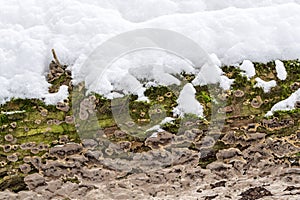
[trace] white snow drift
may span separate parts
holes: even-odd
[[[268,93],[271,89],[271,88],[276,86],[276,81],[274,80],[269,81],[265,81],[260,78],[255,78],[255,80],[257,83],[256,82],[255,87],[261,87],[263,89],[265,93]]]
[[[256,72],[255,71],[254,65],[251,61],[247,60],[244,60],[242,64],[238,67],[243,71],[242,74],[246,75],[248,79],[254,76],[255,76]]]
[[[3,103],[13,97],[28,98],[46,98],[47,103],[54,103],[65,95],[65,88],[61,88],[58,98],[48,95],[48,84],[45,79],[45,74],[51,58],[50,50],[54,47],[62,63],[69,64],[74,76],[74,80],[78,81],[80,68],[91,52],[98,46],[109,38],[123,32],[140,28],[158,28],[176,31],[194,40],[209,53],[215,53],[223,64],[235,64],[247,59],[252,61],[265,62],[277,59],[294,59],[299,58],[300,40],[300,0],[254,0],[250,1],[228,0],[221,1],[217,0],[147,0],[141,1],[105,0],[101,1],[93,0],[47,0],[43,1],[33,0],[22,1],[18,0],[5,1],[0,0],[0,103]],[[220,77],[214,80],[219,82],[226,88],[232,82],[220,73]],[[118,77],[120,71],[112,71],[103,78],[109,84],[112,79]],[[131,62],[124,62],[120,66],[125,74],[131,66]],[[162,74],[151,74],[162,81],[168,76],[166,71],[162,71]],[[284,71],[282,67],[278,67],[278,79],[284,79]],[[244,71],[248,77],[253,76],[253,69]],[[102,87],[103,91],[118,88],[109,88],[107,84]],[[163,66],[165,60],[161,59],[156,64]],[[195,82],[202,83],[199,76]],[[167,81],[176,81],[171,76]],[[97,88],[90,88],[91,91]],[[144,62],[148,62],[147,58]]]
[[[296,101],[300,101],[300,89],[299,89],[295,92],[291,95],[291,96],[286,99],[275,104],[271,109],[271,111],[269,111],[266,115],[266,116],[270,116],[273,115],[274,111],[283,110],[290,110],[295,109],[295,105]]]
[[[178,105],[175,109],[174,107],[173,113],[176,115],[182,116],[186,113],[189,113],[194,114],[200,117],[203,117],[203,106],[197,101],[195,97],[196,91],[192,84],[191,83],[187,83],[183,88],[179,96],[177,101]]]
[[[285,80],[287,76],[287,73],[283,63],[279,60],[276,60],[275,62],[276,66],[276,70],[278,79],[283,80]]]

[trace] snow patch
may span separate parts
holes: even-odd
[[[243,71],[245,72],[241,74],[245,74],[243,75],[247,76],[248,79],[254,76],[255,76],[255,73],[256,75],[254,64],[250,61],[248,60],[244,60],[242,64],[242,65],[239,66],[239,68]]]
[[[160,125],[156,125],[152,127],[145,131],[146,132],[156,131],[149,137],[157,137],[157,133],[162,132],[165,130],[161,129]]]
[[[220,60],[217,56],[217,55],[213,53],[213,54],[208,55],[210,56],[210,58],[214,64],[220,67],[221,67],[221,63],[222,64]]]
[[[182,71],[193,74],[195,70],[191,64],[185,60],[173,54],[162,51],[157,51],[147,49],[149,50],[141,50],[124,55],[116,60],[105,70],[97,72],[98,69],[96,65],[92,70],[93,72],[86,71],[89,75],[86,84],[90,91],[99,93],[110,99],[119,96],[125,95],[130,93],[138,95],[139,100],[148,100],[144,95],[145,89],[151,86],[155,86],[160,85],[164,86],[175,85],[180,85],[180,80],[175,75],[179,75]],[[112,92],[110,91],[120,91],[118,92]]]
[[[192,84],[191,83],[187,83],[183,88],[182,91],[181,91],[177,101],[178,105],[176,108],[174,108],[173,112],[175,115],[184,116],[184,114],[194,114],[200,117],[203,117],[203,106],[197,101],[195,97],[196,91]]]
[[[68,86],[63,85],[58,89],[60,90],[56,93],[52,93],[48,94],[45,95],[45,103],[49,105],[50,104],[57,104],[58,102],[62,102],[63,100],[68,98],[69,95],[68,90]]]
[[[175,118],[170,117],[166,117],[166,118],[162,120],[160,124],[163,125],[164,124],[173,122],[175,119]]]
[[[276,60],[275,62],[276,66],[276,70],[278,79],[283,80],[285,80],[287,78],[287,74],[286,69],[284,66],[283,62],[279,61],[281,60]]]
[[[155,131],[157,131],[153,133],[150,137],[157,137],[157,133],[159,132],[163,132],[165,130],[161,129],[161,125],[168,123],[170,123],[174,121],[176,119],[171,117],[165,117],[167,118],[163,119],[159,125],[156,125],[152,127],[145,131],[146,132]]]
[[[234,81],[234,79],[230,79],[226,76],[222,75],[221,77],[220,75],[220,87],[224,89],[225,90],[229,90]]]
[[[1,111],[1,114],[10,115],[15,114],[24,113],[27,111],[23,110],[21,111],[15,111],[5,112]]]
[[[193,85],[199,85],[201,86],[209,84],[214,84],[219,83],[221,88],[225,90],[229,90],[231,86],[231,85],[234,81],[233,79],[229,79],[227,76],[223,75],[224,73],[221,69],[221,62],[219,59],[215,54],[211,54],[210,57],[213,63],[208,63],[204,64],[193,81],[192,80]]]
[[[215,84],[220,82],[220,77],[223,73],[223,71],[216,65],[211,65],[207,63],[205,64],[204,64],[200,70],[200,71],[192,82],[194,86],[195,85],[199,85],[201,86],[209,84]]]
[[[267,112],[266,116],[270,116],[273,115],[274,112],[279,110],[283,110],[285,111],[295,109],[295,103],[300,100],[300,89],[297,90],[297,91],[292,94],[286,99],[277,103],[272,107],[270,111]]]
[[[230,0],[226,1],[212,0],[158,0],[130,1],[118,0],[114,1],[108,0],[99,1],[95,0],[68,0],[64,1],[56,0],[40,2],[33,0],[25,1],[0,1],[1,10],[0,15],[0,104],[12,98],[43,98],[48,92],[49,85],[44,78],[51,55],[50,49],[54,48],[62,63],[70,64],[74,79],[74,83],[82,81],[78,77],[82,64],[92,51],[107,39],[126,31],[141,28],[162,28],[178,32],[194,40],[209,53],[215,53],[221,62],[227,65],[241,62],[244,58],[259,62],[265,62],[275,59],[294,59],[299,58],[300,39],[300,0],[256,0],[248,1]],[[115,77],[108,73],[103,79],[107,83],[102,87],[88,87],[91,91],[109,94],[113,88],[110,84]],[[127,68],[119,73],[126,76]],[[222,81],[217,77],[212,77],[214,81]],[[158,3],[162,5],[157,9],[153,9]],[[148,63],[149,59],[145,59],[143,63]],[[224,83],[230,83],[224,77]],[[134,85],[128,85],[130,89]]]
[[[265,81],[259,78],[255,78],[256,83],[257,82],[254,87],[259,87],[263,88],[264,92],[267,93],[271,90],[271,88],[276,86],[276,82],[275,80],[269,81]]]

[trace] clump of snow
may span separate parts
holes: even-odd
[[[163,125],[164,124],[173,122],[175,119],[175,118],[170,117],[166,117],[166,118],[162,120],[160,124]]]
[[[297,90],[297,91],[292,94],[286,99],[277,103],[272,107],[270,111],[267,112],[266,116],[270,116],[273,115],[274,112],[280,110],[290,110],[295,109],[295,103],[300,100],[300,89]]]
[[[27,70],[24,70],[24,74],[18,74],[18,72],[17,71],[15,75],[11,75],[9,78],[3,77],[1,73],[0,76],[0,104],[2,104],[9,100],[13,98],[37,98],[41,99],[45,97],[49,94],[48,91],[50,84],[48,84],[44,77],[35,72],[31,72]],[[19,70],[23,72],[23,69]],[[11,73],[13,72],[9,72],[7,73]]]
[[[146,130],[145,132],[149,132],[156,131],[149,137],[157,137],[157,133],[159,132],[163,132],[165,130],[161,129],[160,125],[156,125]]]
[[[199,85],[201,86],[209,84],[215,84],[220,82],[220,77],[223,73],[223,71],[216,65],[210,65],[209,63],[205,63],[207,64],[204,64],[197,75],[193,81],[192,80],[193,85]]]
[[[155,131],[157,131],[153,133],[150,137],[157,137],[157,133],[159,132],[163,132],[164,131],[161,127],[161,125],[168,123],[171,123],[176,119],[171,117],[167,117],[165,118],[161,121],[159,125],[156,125],[152,127],[145,131],[146,132]]]
[[[221,88],[225,89],[223,90],[228,90],[234,81],[233,79],[229,79],[227,76],[223,75],[224,73],[221,69],[221,62],[217,56],[218,55],[212,54],[211,53],[210,57],[213,63],[208,63],[204,64],[193,81],[192,80],[193,85],[199,85],[201,86],[209,84],[214,84],[219,83]]]
[[[121,0],[101,0],[101,6],[113,9],[117,9],[125,19],[134,22],[140,22],[166,15],[179,14],[184,13],[189,14],[197,12],[212,11],[220,10],[225,9],[232,7],[239,8],[256,8],[270,6],[278,5],[288,3],[292,3],[296,2],[299,3],[299,0],[252,0],[248,1],[232,0],[222,0],[224,1],[216,0],[144,0],[142,6],[140,1],[136,0],[127,1]],[[158,8],[157,4],[161,5]],[[151,10],[151,12],[148,11]]]
[[[276,81],[274,80],[269,81],[265,81],[259,78],[255,78],[256,83],[257,82],[254,87],[259,87],[263,88],[264,92],[267,93],[271,90],[271,88],[276,86]]]
[[[279,61],[281,60],[276,60],[275,62],[277,75],[278,79],[283,80],[285,80],[287,77],[287,73],[285,68],[283,62]]]
[[[245,71],[241,74],[245,74],[244,75],[248,77],[246,78],[250,78],[252,77],[256,75],[254,74],[256,74],[254,65],[251,61],[247,60],[244,60],[242,64],[238,67],[243,71]]]
[[[178,105],[176,108],[174,108],[173,112],[175,115],[184,116],[184,114],[194,114],[200,117],[203,117],[203,106],[197,101],[195,97],[196,91],[192,84],[191,83],[187,83],[183,88],[182,91],[181,91],[177,101]]]
[[[50,104],[55,104],[59,102],[61,102],[65,99],[67,99],[69,94],[68,91],[68,86],[64,85],[62,85],[61,87],[60,85],[59,91],[56,93],[45,94],[44,99],[45,97],[45,103],[49,105]]]
[[[162,130],[158,129],[160,130],[154,129],[150,129],[146,131],[150,131],[157,130],[157,132],[155,132],[148,138],[156,138],[158,133],[164,131]],[[159,128],[159,126],[155,126],[155,128]]]
[[[220,67],[221,67],[222,64],[220,60],[217,56],[217,55],[213,53],[209,55],[210,57],[210,58],[214,64]]]
[[[234,79],[229,79],[227,76],[223,75],[221,76],[220,77],[220,87],[225,90],[229,90],[234,81]]]
[[[34,0],[20,1],[0,1],[0,89],[0,104],[12,98],[44,98],[48,92],[48,85],[44,77],[51,54],[50,50],[54,48],[62,63],[69,64],[74,76],[74,81],[81,81],[77,76],[81,66],[95,48],[111,37],[126,31],[141,28],[162,28],[178,32],[194,40],[209,53],[215,53],[224,65],[238,63],[245,59],[260,62],[265,62],[275,59],[294,59],[299,58],[300,39],[300,2],[296,0],[257,0],[247,1],[231,0],[225,1],[213,0],[209,1],[203,0],[160,0],[128,1],[118,0],[114,1],[108,0],[99,1],[95,0],[39,1]],[[108,73],[107,77],[102,77],[107,84],[100,88],[88,88],[92,90],[98,90],[104,93],[112,89],[109,84],[115,77]],[[161,5],[157,10],[157,3]],[[144,63],[148,62],[147,58]]]
[[[220,70],[218,70],[220,76],[219,81],[220,87],[225,90],[229,90],[234,81],[234,79],[230,79],[226,76],[221,74],[225,74],[222,72],[220,74]],[[212,53],[214,54],[210,54],[210,58],[214,64],[218,66],[219,67],[221,67],[222,63],[219,58],[218,58],[216,54]],[[213,73],[215,73],[214,71]]]
[[[129,93],[137,95],[139,100],[148,100],[144,95],[144,92],[147,87],[160,85],[164,86],[175,85],[180,85],[180,80],[175,75],[179,75],[182,71],[193,74],[195,71],[194,67],[190,63],[175,55],[162,51],[148,50],[141,50],[124,55],[116,60],[103,72],[97,74],[97,66],[93,67],[92,71],[87,74],[96,75],[86,84],[90,91],[96,92],[102,94],[108,98],[118,97]],[[119,91],[122,93],[116,93],[118,92],[111,93],[111,91]]]

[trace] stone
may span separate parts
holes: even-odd
[[[240,90],[236,90],[234,93],[234,96],[237,97],[243,97],[244,96],[244,92]]]
[[[58,102],[56,106],[57,109],[63,111],[64,112],[68,112],[70,108],[68,104],[67,106],[67,104],[62,102]]]
[[[223,163],[223,162],[216,161],[214,162],[213,162],[207,165],[206,168],[214,171],[220,171],[229,169],[233,166],[232,165]]]
[[[239,199],[241,200],[254,200],[262,198],[266,196],[272,196],[271,192],[264,188],[265,187],[259,186],[257,187],[249,188],[249,189],[241,193],[241,194],[239,195],[243,197]]]
[[[294,108],[300,108],[300,101],[296,101],[294,106],[296,107]]]
[[[131,142],[127,141],[122,141],[117,144],[121,147],[119,148],[123,150],[126,152],[130,150],[131,146]]]
[[[60,144],[64,144],[68,142],[69,142],[69,140],[68,135],[62,135],[61,137],[60,135],[59,142]]]
[[[260,96],[256,96],[256,98],[253,98],[251,102],[251,106],[254,108],[258,108],[256,109],[260,108],[260,107],[262,104],[263,103],[261,97]]]
[[[10,162],[14,162],[18,161],[18,157],[17,154],[12,154],[7,156],[7,160],[12,161]]]
[[[30,190],[32,190],[38,187],[39,186],[41,186],[46,184],[45,179],[43,176],[38,173],[34,173],[29,175],[24,178],[24,181]]]
[[[58,180],[54,180],[47,183],[47,190],[51,191],[49,192],[55,193],[56,191],[57,190],[61,188],[62,186],[62,182],[59,178]]]
[[[19,168],[23,173],[27,174],[32,170],[30,165],[25,163],[25,164],[19,166]]]
[[[39,152],[39,148],[38,147],[35,147],[31,148],[30,152],[33,154],[38,154]]]
[[[4,145],[3,147],[2,145],[3,151],[7,153],[11,151],[11,145]]]
[[[67,124],[73,124],[74,122],[75,121],[73,116],[66,116],[65,121]]]
[[[217,159],[228,159],[232,158],[236,156],[241,156],[242,154],[242,153],[239,149],[235,148],[231,148],[227,149],[219,150],[219,151],[216,155]]]
[[[90,160],[92,159],[99,160],[103,155],[104,154],[100,151],[89,151],[91,150],[88,151],[83,155]]]
[[[35,156],[30,159],[30,163],[37,169],[40,169],[42,162],[41,163],[41,158],[39,156]]]
[[[82,150],[82,146],[78,144],[74,143],[67,143],[69,144],[62,145],[58,145],[51,148],[50,148],[49,152],[51,155],[55,155],[61,157],[78,153]]]
[[[9,125],[14,129],[17,127],[17,123],[15,122],[13,122]]]
[[[234,111],[234,110],[233,106],[225,106],[227,107],[220,108],[218,111],[218,112],[223,113],[230,113]]]
[[[117,130],[114,132],[114,136],[117,138],[123,138],[127,136],[127,133],[121,130]]]
[[[98,142],[92,139],[83,139],[82,142],[83,147],[85,148],[92,149],[96,147],[97,145],[98,147]]]
[[[174,136],[173,134],[166,131],[162,131],[164,132],[158,132],[156,135],[156,137],[150,137],[146,139],[145,144],[146,145],[152,148],[152,149],[156,149],[161,147],[159,146],[164,146],[168,144],[173,140]]]
[[[9,134],[6,134],[4,137],[6,141],[11,142],[15,139],[14,138],[13,135]]]
[[[79,114],[79,118],[82,120],[84,120],[84,121],[88,119],[89,115],[87,111],[85,110],[80,110]]]

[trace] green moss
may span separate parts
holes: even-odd
[[[209,151],[205,156],[199,159],[198,167],[199,165],[202,168],[206,168],[207,165],[217,160],[216,155],[216,151]]]
[[[183,80],[188,82],[192,82],[193,79],[194,81],[195,75],[194,74],[190,74],[185,72],[183,72],[179,75],[181,76],[176,76],[177,79],[178,77],[178,79],[183,81]]]
[[[235,77],[234,84],[233,82],[232,87],[235,90],[240,89],[244,90],[243,89],[250,85],[251,87],[251,83],[247,78],[247,77],[240,74],[238,74],[233,77]]]
[[[202,101],[201,100],[205,102],[206,103],[212,102],[211,101],[212,99],[209,95],[207,91],[201,91],[199,95],[196,96],[196,98],[198,101]]]
[[[116,125],[116,124],[113,118],[105,118],[107,119],[99,120],[99,126],[102,128],[106,128],[111,127]]]
[[[63,179],[63,181],[64,183],[69,182],[79,184],[80,182],[78,178],[76,177],[67,177]]]
[[[12,176],[6,176],[4,179],[0,180],[0,191],[3,191],[7,189],[13,192],[17,192],[19,191],[26,190],[27,188],[25,183],[24,182],[24,176],[22,175],[16,175]]]
[[[8,122],[8,118],[7,115],[3,114],[0,114],[0,126],[5,125],[3,124],[8,124],[9,120]]]
[[[179,127],[180,129],[180,125],[177,121],[177,124],[176,122],[174,123],[166,123],[161,126],[161,128],[171,133],[178,133]]]
[[[256,71],[256,76],[254,77],[259,77],[264,80],[267,81],[268,81],[272,80],[276,78],[275,61],[272,61],[265,64],[263,63],[259,63],[255,62],[253,63]]]
[[[219,140],[214,144],[213,149],[217,151],[219,150],[226,149],[230,147],[230,145],[227,145],[223,142]]]
[[[150,119],[149,113],[149,109],[151,105],[149,103],[140,101],[131,100],[129,105],[130,115],[133,120],[137,123],[138,123],[138,119]]]

